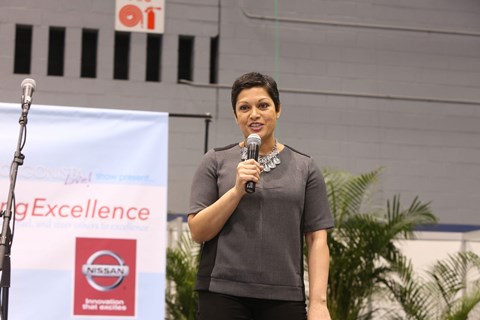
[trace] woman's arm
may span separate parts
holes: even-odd
[[[195,242],[200,243],[210,240],[218,234],[235,210],[241,200],[246,193],[245,189],[245,185],[249,180],[258,183],[260,177],[261,167],[255,160],[251,159],[239,163],[237,167],[236,181],[234,186],[216,201],[209,206],[195,214],[188,215],[188,222],[192,238]]]
[[[327,244],[327,230],[319,230],[317,231],[306,233],[306,239],[308,254],[309,295],[309,299],[308,320],[331,320],[327,306],[327,291],[329,267],[329,250]]]

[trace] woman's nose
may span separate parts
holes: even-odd
[[[253,106],[251,110],[250,118],[251,116],[251,118],[255,118],[259,116],[258,110],[257,107]]]

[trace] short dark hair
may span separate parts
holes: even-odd
[[[275,106],[275,109],[278,113],[280,106],[280,101],[279,94],[276,82],[271,76],[266,75],[256,72],[250,72],[243,75],[236,79],[232,86],[231,93],[231,101],[234,112],[236,114],[235,106],[238,96],[242,90],[257,87],[261,87],[265,89],[268,93],[270,97],[273,101]]]

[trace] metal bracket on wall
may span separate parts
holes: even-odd
[[[186,118],[200,118],[205,119],[205,125],[204,146],[204,152],[205,154],[208,150],[209,130],[209,125],[212,119],[212,117],[210,113],[200,114],[185,114],[173,113],[169,113],[169,117]]]

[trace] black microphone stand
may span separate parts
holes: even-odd
[[[26,134],[27,117],[31,102],[30,98],[25,101],[22,100],[22,112],[19,120],[20,128],[16,151],[15,152],[10,172],[10,185],[7,202],[6,210],[1,212],[0,211],[0,216],[3,217],[3,224],[0,236],[0,266],[2,273],[0,283],[1,297],[0,306],[1,310],[0,317],[1,320],[8,320],[8,306],[11,272],[10,253],[13,236],[13,232],[10,228],[10,222],[13,217],[13,227],[15,223],[15,199],[14,192],[17,176],[19,166],[23,164],[24,156],[21,152],[25,143],[24,132]]]

